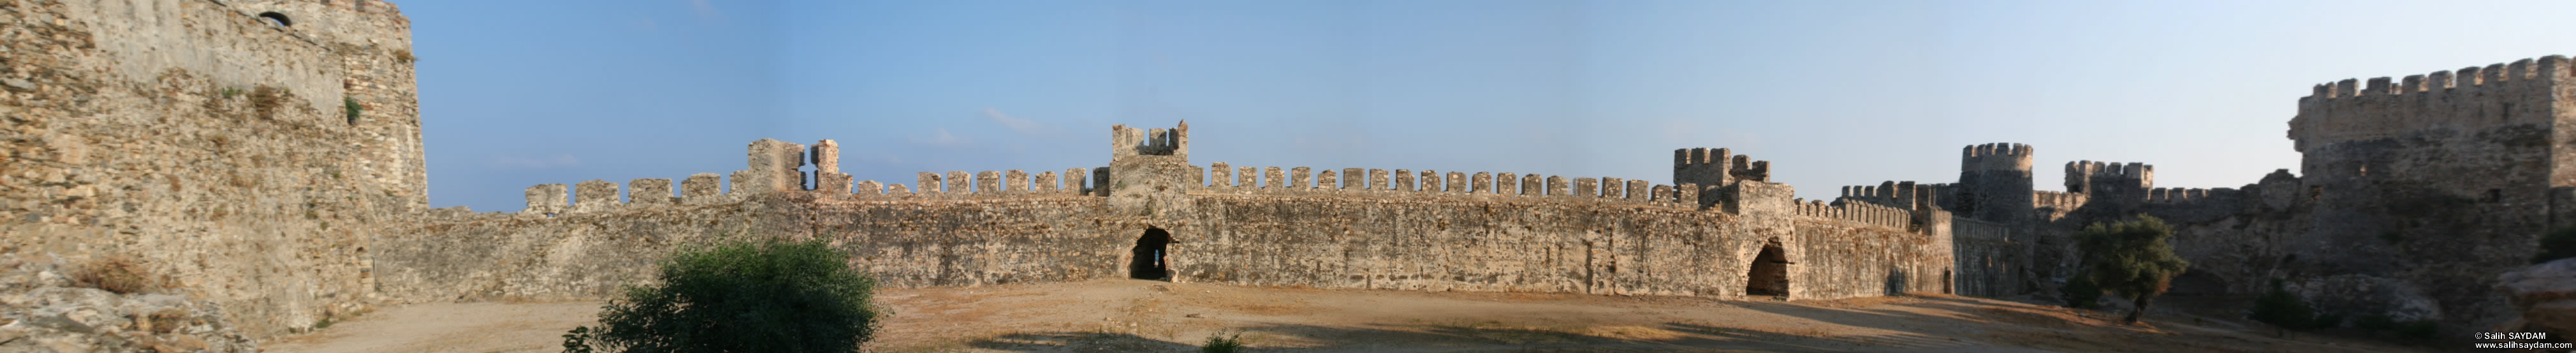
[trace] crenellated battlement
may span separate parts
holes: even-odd
[[[2093,194],[2098,197],[2105,193],[2136,196],[2141,199],[2145,191],[2152,188],[2154,183],[2154,166],[2139,162],[2118,163],[2114,162],[2087,161],[2068,162],[2065,167],[2066,173],[2065,181],[2068,192],[2075,193]],[[2118,196],[2122,198],[2130,198],[2126,196]]]
[[[2298,115],[2291,120],[2288,136],[2300,152],[2330,143],[2388,138],[2411,132],[2441,130],[2472,131],[2501,126],[2552,123],[2549,104],[2563,89],[2559,83],[2572,74],[2565,56],[2553,56],[2407,76],[2400,79],[2381,77],[2366,80],[2350,79],[2315,85],[2310,96],[2300,98]]]
[[[2031,169],[2034,152],[2031,146],[2017,143],[1990,143],[1963,147],[1962,171],[1998,170],[2007,171],[2020,171],[2026,173]]]
[[[1928,206],[1940,205],[1942,201],[1941,193],[1931,184],[1918,184],[1913,181],[1887,181],[1875,186],[1848,186],[1842,187],[1838,198],[1832,201],[1839,203],[1848,202],[1859,202],[1910,210]]]
[[[1831,203],[1820,201],[1794,200],[1792,214],[1800,216],[1844,221],[1868,225],[1892,228],[1902,230],[1909,229],[1913,221],[1914,211],[1864,202],[1846,202],[1838,201]]]
[[[1679,207],[1691,206],[1683,200],[1696,200],[1700,194],[1688,191],[1697,185],[1664,185],[1612,177],[1586,178],[1544,177],[1534,174],[1422,170],[1345,168],[1337,170],[1319,170],[1308,167],[1236,167],[1223,162],[1214,162],[1209,168],[1211,174],[1194,193],[1248,195],[1340,195],[1394,197],[1432,197],[1538,201],[1543,200],[1625,203]],[[1268,174],[1261,178],[1242,177],[1240,172],[1263,171]],[[1554,187],[1542,187],[1554,180]]]
[[[1188,152],[1188,126],[1186,121],[1181,121],[1176,128],[1166,129],[1159,128],[1147,130],[1126,127],[1124,124],[1112,126],[1112,136],[1113,158],[1140,155],[1186,157]]]

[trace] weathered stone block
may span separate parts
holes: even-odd
[[[1362,168],[1346,168],[1341,171],[1343,178],[1341,188],[1346,189],[1366,189],[1364,177],[1366,177]]]
[[[817,173],[840,173],[838,160],[839,152],[837,143],[833,140],[825,139],[812,146],[810,153],[811,163],[816,166]]]
[[[1545,185],[1541,175],[1532,174],[1522,176],[1520,186],[1520,194],[1525,195],[1534,196],[1545,195],[1546,193],[1544,189]]]
[[[1650,183],[1643,180],[1629,180],[1626,185],[1625,198],[1634,202],[1643,202],[1651,199],[1650,188]]]
[[[1238,167],[1237,180],[1239,187],[1250,188],[1257,188],[1263,186],[1259,184],[1258,167]]]
[[[1519,179],[1517,174],[1505,172],[1496,174],[1495,179],[1497,184],[1495,188],[1497,194],[1516,195],[1522,194],[1519,188]]]
[[[1387,179],[1387,171],[1383,169],[1368,169],[1368,175],[1369,177],[1366,188],[1370,190],[1386,190],[1391,189],[1391,185]]]
[[[1063,192],[1079,194],[1087,192],[1084,182],[1085,178],[1089,175],[1085,169],[1079,168],[1068,168],[1062,176],[1063,180]]]
[[[1210,164],[1210,168],[1212,173],[1211,179],[1216,182],[1210,186],[1220,188],[1225,188],[1238,187],[1234,169],[1228,163],[1222,162],[1215,162]]]
[[[1483,194],[1488,194],[1493,193],[1493,180],[1492,175],[1488,172],[1478,172],[1473,174],[1470,180],[1472,193]]]
[[[1467,181],[1466,174],[1462,172],[1446,172],[1444,182],[1444,192],[1453,193],[1465,193],[1469,191],[1468,185],[1465,185]]]
[[[816,172],[817,176],[815,183],[815,191],[835,196],[845,195],[850,194],[852,181],[855,180],[853,176],[848,174],[833,172]]]
[[[1006,191],[1016,193],[1023,193],[1033,191],[1030,186],[1030,179],[1028,174],[1021,170],[1008,170],[1004,173],[1005,183],[1004,187]]]
[[[720,175],[711,173],[696,173],[682,181],[681,200],[683,204],[702,204],[719,203],[723,192]]]
[[[1397,169],[1393,171],[1394,182],[1393,189],[1397,191],[1409,192],[1418,191],[1415,186],[1414,179],[1411,171],[1406,169]]]
[[[974,191],[971,186],[973,180],[971,175],[967,172],[961,171],[950,171],[945,174],[944,181],[944,193],[961,195],[973,193]]]
[[[1040,172],[1036,177],[1036,181],[1034,182],[1035,192],[1044,193],[1054,193],[1061,190],[1059,185],[1060,181],[1055,171]]]
[[[630,202],[637,204],[666,204],[675,203],[679,200],[673,193],[673,181],[669,179],[648,178],[630,180],[628,184],[630,191]]]
[[[918,172],[917,175],[916,185],[923,186],[919,193],[926,195],[940,193],[939,186],[943,185],[940,174],[928,172]]]
[[[569,206],[567,196],[567,187],[563,184],[539,184],[526,189],[525,194],[526,206],[521,213],[526,214],[547,214],[564,212]]]
[[[1595,195],[1601,198],[1610,199],[1619,199],[1624,198],[1624,180],[1620,178],[1610,177],[1597,178],[1600,190]]]
[[[1284,176],[1281,168],[1277,167],[1264,167],[1264,178],[1263,187],[1272,189],[1282,188]]]
[[[1546,195],[1551,196],[1567,196],[1572,194],[1569,188],[1568,182],[1563,176],[1548,176],[1546,179],[1547,191]]]
[[[1424,170],[1419,172],[1420,180],[1420,192],[1431,193],[1442,192],[1445,190],[1439,172],[1435,170]]]
[[[618,184],[600,179],[594,179],[581,182],[575,185],[576,199],[574,205],[574,210],[583,212],[609,210],[621,205]]]
[[[1311,168],[1307,167],[1296,167],[1291,170],[1289,186],[1293,189],[1303,189],[1312,187],[1311,180]]]
[[[1003,193],[1001,173],[994,171],[980,171],[975,174],[976,179],[974,192],[988,194],[998,194]]]
[[[1594,198],[1598,197],[1599,185],[1598,179],[1594,178],[1578,178],[1573,180],[1573,186],[1571,196],[1582,198]]]
[[[883,198],[884,194],[885,185],[873,180],[856,182],[852,195],[860,199],[870,199]]]
[[[1323,170],[1316,176],[1317,188],[1322,189],[1332,189],[1339,185],[1334,172],[1330,170]]]

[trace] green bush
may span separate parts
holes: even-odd
[[[2540,239],[2539,252],[2531,261],[2535,264],[2571,257],[2576,257],[2576,228],[2566,228],[2550,232]]]
[[[363,106],[356,100],[352,97],[344,97],[344,114],[348,124],[355,125],[363,110]]]
[[[1240,339],[1241,333],[1239,332],[1228,335],[1221,331],[1208,337],[1206,341],[1201,348],[1201,353],[1235,353],[1243,351],[1245,347]]]
[[[2061,298],[2065,301],[2065,305],[2072,308],[2089,309],[2098,307],[2102,292],[2101,288],[2087,276],[2079,273],[2069,280],[2065,285],[2060,288]]]
[[[2286,290],[2281,280],[2275,279],[2272,283],[2272,289],[2256,299],[2250,317],[2255,320],[2286,329],[2305,329],[2313,327],[2318,321],[2311,308],[2296,296]]]
[[[710,247],[680,251],[661,263],[658,285],[631,286],[604,307],[597,327],[579,327],[564,335],[566,352],[616,352],[639,353],[689,352],[854,352],[875,333],[878,313],[870,301],[874,280],[848,267],[846,255],[833,250],[820,241],[796,242],[769,240],[756,242],[730,241]]]
[[[2172,229],[2158,218],[2141,215],[2137,220],[2112,223],[2095,223],[2077,232],[2078,246],[2084,255],[2087,270],[2083,277],[2089,277],[2106,291],[2129,300],[2136,305],[2124,319],[2125,323],[2136,323],[2148,308],[2154,298],[2169,289],[2172,278],[2187,270],[2190,263],[2176,256],[2169,241],[2173,233]]]

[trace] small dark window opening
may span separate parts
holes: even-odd
[[[292,20],[282,13],[274,12],[264,12],[257,15],[259,17],[276,26],[285,27],[292,26]]]
[[[2311,186],[2309,194],[2311,201],[2316,201],[2321,199],[2322,191],[2322,186]]]
[[[2486,201],[2492,203],[2501,202],[2501,198],[2502,198],[2500,189],[2488,189],[2486,195]]]
[[[1167,252],[1167,245],[1172,241],[1167,231],[1157,228],[1148,228],[1138,240],[1136,246],[1132,250],[1133,254],[1130,266],[1130,277],[1136,279],[1169,280],[1170,274],[1166,260]]]

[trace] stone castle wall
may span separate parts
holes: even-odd
[[[194,0],[96,2],[0,1],[0,104],[0,156],[0,209],[0,251],[80,259],[101,256],[133,256],[156,272],[175,275],[183,293],[223,305],[233,325],[255,335],[274,334],[365,308],[374,286],[367,262],[371,236],[380,226],[426,206],[411,67],[395,53],[408,50],[407,25],[391,4],[378,1],[318,1],[299,8],[258,8],[287,2],[225,2]],[[301,17],[333,17],[370,25],[335,28],[318,22],[279,28],[255,17],[270,10]],[[367,107],[354,122],[343,113],[344,97]]]
[[[1950,290],[1949,214],[1858,204],[1831,206],[1793,202],[1787,185],[1755,181],[1756,173],[1729,174],[1736,183],[1718,187],[1654,185],[1643,180],[1404,170],[1234,167],[1226,163],[1186,164],[1186,128],[1145,130],[1113,127],[1113,167],[1030,174],[1022,171],[922,173],[914,187],[840,178],[830,140],[810,147],[770,140],[751,143],[749,169],[732,173],[736,193],[717,193],[715,173],[692,176],[673,197],[668,179],[635,179],[626,189],[638,192],[621,203],[618,185],[604,180],[530,187],[530,208],[515,214],[443,211],[380,237],[376,264],[386,295],[405,301],[598,298],[645,279],[659,253],[725,236],[764,236],[830,240],[891,287],[966,286],[1129,277],[1148,228],[1167,232],[1166,260],[1173,281],[1305,287],[1722,296],[1745,296],[1755,261],[1767,244],[1784,255],[1787,298],[1828,298]],[[795,172],[806,160],[818,166],[812,175]],[[809,188],[790,180],[826,180]],[[1704,209],[1697,199],[1722,203]]]

